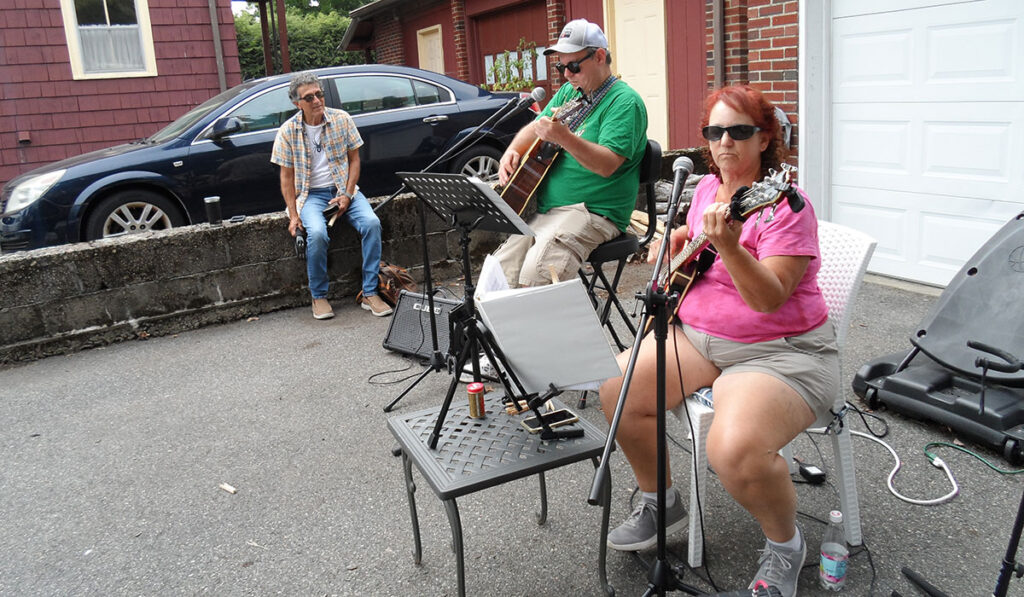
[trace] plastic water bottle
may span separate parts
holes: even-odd
[[[824,535],[821,546],[820,553],[819,577],[821,586],[826,590],[837,591],[841,590],[845,583],[849,552],[845,537],[842,512],[836,510],[830,511],[829,525]]]

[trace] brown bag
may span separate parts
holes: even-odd
[[[418,290],[418,286],[411,276],[406,268],[386,263],[382,261],[380,266],[378,292],[379,296],[391,306],[396,306],[401,290],[407,290],[414,293]],[[363,294],[361,291],[356,298],[357,303],[362,301]]]

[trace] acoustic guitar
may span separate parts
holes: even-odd
[[[805,205],[803,199],[792,185],[792,175],[796,168],[784,163],[779,171],[771,169],[763,181],[754,183],[752,187],[741,187],[732,197],[727,221],[745,222],[752,215],[769,206],[774,206],[786,198],[793,213],[801,211]],[[704,231],[690,240],[678,254],[671,259],[669,266],[659,277],[659,286],[678,293],[678,302],[682,300],[691,287],[712,264],[717,254],[711,245]],[[774,207],[764,218],[764,222],[770,222],[774,217]]]
[[[561,147],[553,143],[543,141],[538,138],[532,144],[526,153],[522,156],[518,167],[502,190],[500,195],[513,210],[519,215],[523,215],[544,178],[560,152]],[[579,96],[563,105],[552,115],[552,119],[558,122],[563,122],[567,120],[580,110],[586,109],[588,104]]]

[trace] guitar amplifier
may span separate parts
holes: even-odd
[[[386,349],[423,358],[430,358],[433,351],[429,313],[429,304],[425,295],[401,290],[383,346]],[[438,349],[443,355],[448,353],[450,342],[449,314],[462,304],[462,300],[454,300],[435,296],[433,300],[437,331]]]

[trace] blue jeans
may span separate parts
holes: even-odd
[[[310,191],[300,213],[300,218],[307,234],[306,253],[307,273],[311,295],[315,299],[326,298],[328,289],[327,256],[329,241],[326,222],[323,212],[330,200],[334,198],[336,191],[332,188],[310,189]],[[362,263],[362,289],[364,296],[372,296],[378,294],[378,278],[381,253],[381,224],[365,196],[358,191],[351,200],[349,207],[341,217],[361,235]]]

